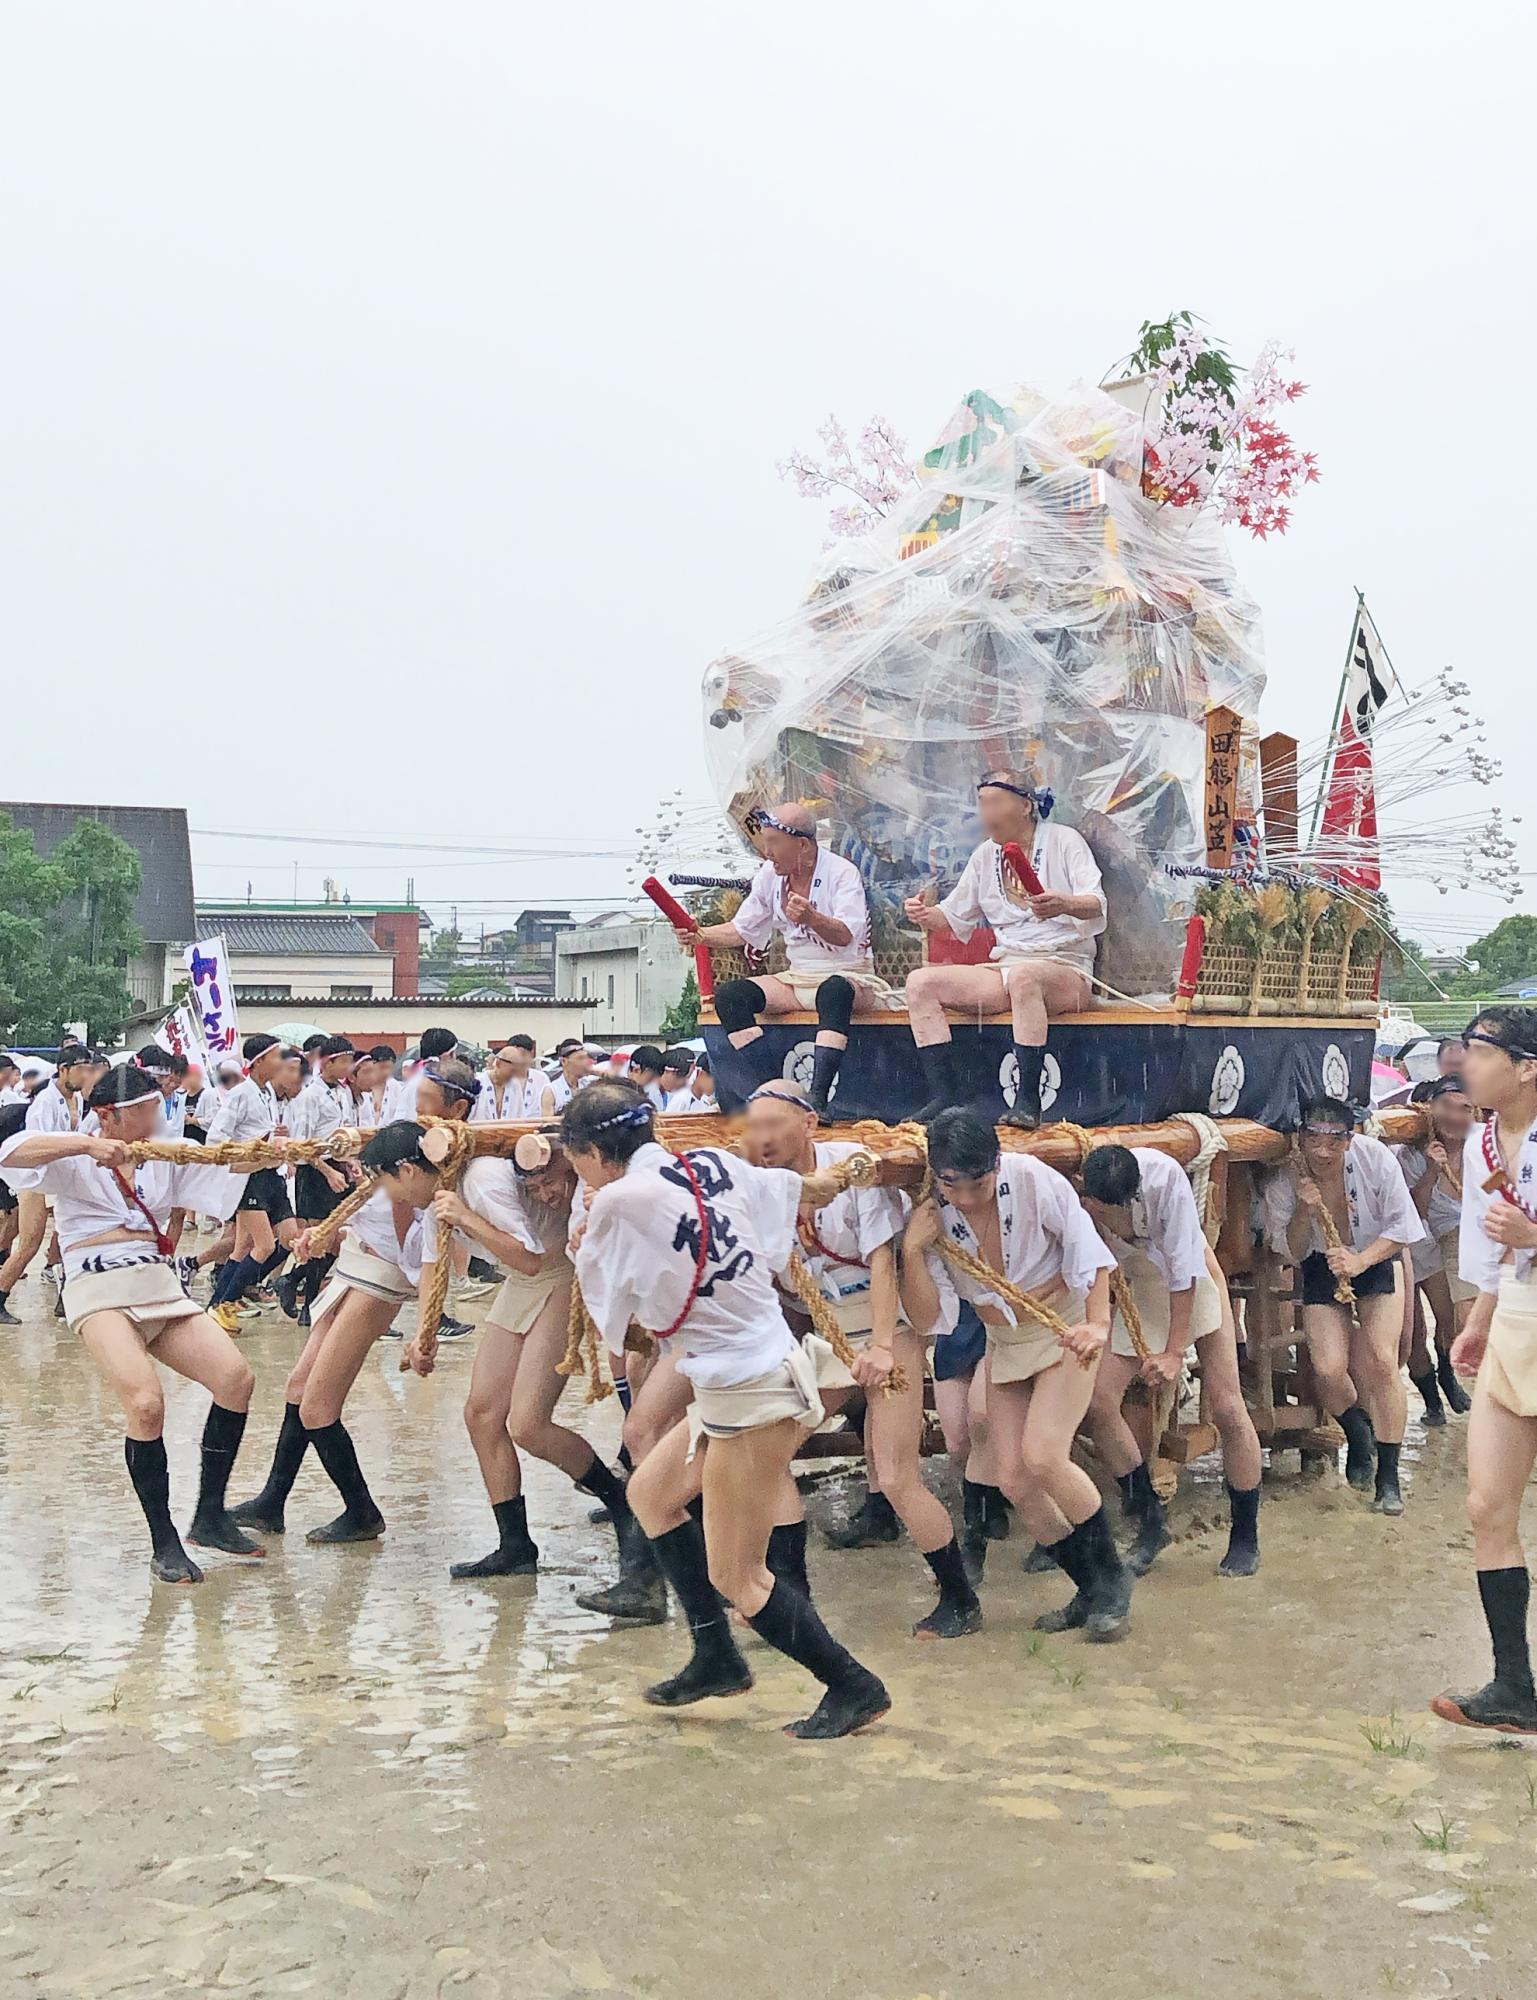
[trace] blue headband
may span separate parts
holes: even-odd
[[[760,827],[766,826],[789,836],[806,840],[816,844],[816,834],[791,825],[777,817],[766,809],[759,809],[755,816]]]
[[[989,777],[980,782],[977,789],[991,788],[1004,789],[1032,804],[1040,818],[1044,820],[1049,817],[1054,807],[1054,794],[1049,787],[1030,789],[1019,786],[1002,777]]]
[[[597,1122],[591,1129],[595,1132],[614,1128],[639,1126],[650,1122],[654,1114],[654,1108],[648,1101],[628,1106]]]
[[[446,1077],[438,1068],[435,1060],[430,1060],[422,1066],[427,1076],[438,1084],[445,1093],[460,1097],[472,1103],[480,1096],[480,1080],[473,1078],[467,1083]]]

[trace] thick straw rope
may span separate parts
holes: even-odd
[[[1175,1119],[1186,1124],[1196,1133],[1199,1143],[1197,1154],[1186,1169],[1201,1217],[1203,1230],[1209,1243],[1215,1242],[1219,1227],[1213,1178],[1213,1168],[1218,1155],[1228,1150],[1228,1142],[1220,1127],[1214,1119],[1202,1113],[1177,1113]]]
[[[183,1140],[167,1140],[126,1142],[135,1165],[157,1160],[179,1165],[205,1166],[216,1165],[245,1174],[290,1164],[354,1159],[371,1134],[352,1128],[340,1128],[329,1136],[314,1139],[223,1141],[204,1144]],[[424,1123],[444,1122],[424,1119]]]
[[[438,1334],[452,1269],[453,1225],[437,1218],[435,1256],[419,1312],[418,1329],[414,1342],[417,1355],[428,1363],[435,1357],[438,1345]],[[432,1120],[432,1124],[444,1135],[448,1148],[436,1172],[439,1191],[455,1191],[465,1168],[475,1154],[469,1125],[466,1121]],[[410,1372],[412,1364],[408,1351],[401,1352],[400,1372]]]
[[[1332,1214],[1324,1202],[1316,1212],[1316,1218],[1329,1249],[1341,1249],[1345,1247]],[[1336,1278],[1335,1295],[1336,1302],[1343,1306],[1354,1306],[1357,1300],[1353,1285],[1348,1277],[1341,1274]],[[1309,1180],[1313,1178],[1308,1172],[1295,1143],[1292,1157]]]
[[[809,1316],[817,1333],[826,1341],[841,1364],[852,1372],[856,1352],[837,1318],[834,1308],[799,1252],[794,1251],[785,1270]],[[880,1389],[887,1395],[905,1393],[908,1385],[905,1371],[895,1364]]]
[[[1069,1330],[1070,1322],[941,1231],[934,1247],[938,1255],[1001,1299],[1017,1313],[1021,1313],[1059,1338]],[[922,1181],[914,1197],[915,1205],[933,1197],[934,1179],[928,1161],[926,1128],[916,1123],[905,1123],[896,1129],[903,1139],[921,1152],[924,1164]],[[1075,1356],[1081,1367],[1091,1368],[1096,1362]]]

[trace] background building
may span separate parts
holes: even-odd
[[[241,1034],[285,1031],[297,1025],[349,1036],[359,1047],[383,1043],[401,1052],[416,1043],[427,1026],[448,1026],[461,1040],[483,1048],[496,1047],[517,1033],[529,1034],[541,1055],[549,1053],[561,1040],[585,1035],[595,1011],[591,1003],[521,997],[467,998],[383,996],[370,999],[296,997],[290,1000],[238,1001]]]
[[[45,857],[73,834],[81,818],[96,819],[137,852],[141,865],[141,883],[135,906],[135,918],[142,937],[141,949],[124,967],[123,978],[138,1010],[145,1015],[161,1009],[183,971],[182,949],[197,936],[188,824],[185,809],[91,804],[57,804],[0,802],[0,809],[18,829],[30,832],[38,855]]]
[[[591,1003],[587,1031],[597,1040],[612,1043],[638,1036],[656,1036],[667,1013],[680,996],[693,960],[680,953],[672,927],[663,920],[638,917],[631,911],[615,911],[559,933],[556,939],[555,989]]]
[[[225,935],[238,999],[284,999],[303,994],[340,998],[409,997],[418,992],[422,914],[414,904],[335,902],[197,901],[197,936]]]

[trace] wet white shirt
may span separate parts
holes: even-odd
[[[365,1091],[354,1107],[358,1129],[373,1130],[402,1116],[397,1107],[400,1091],[399,1082],[392,1076],[386,1082],[376,1098],[373,1091]]]
[[[1441,1239],[1459,1229],[1462,1210],[1460,1201],[1439,1169],[1435,1169],[1435,1180],[1422,1216],[1427,1234],[1412,1250],[1413,1271],[1417,1280],[1433,1275],[1442,1269],[1440,1250]],[[1418,1146],[1404,1145],[1394,1150],[1412,1202],[1415,1188],[1431,1167],[1426,1152]]]
[[[785,881],[767,860],[756,869],[750,890],[730,922],[748,946],[761,951],[777,931],[785,937],[790,970],[806,976],[827,976],[842,969],[869,970],[871,949],[871,926],[864,883],[855,864],[819,846],[808,899],[815,911],[844,923],[851,935],[847,945],[831,945],[808,927],[791,923],[784,910]]]
[[[911,1204],[898,1190],[879,1187],[851,1187],[812,1214],[809,1227],[800,1231],[799,1247],[804,1261],[827,1296],[835,1303],[870,1290],[870,1262],[875,1250],[900,1238]],[[817,1168],[825,1169],[864,1149],[854,1143],[829,1141],[814,1145]],[[806,1239],[812,1230],[822,1247]]]
[[[1494,1126],[1475,1124],[1468,1134],[1463,1153],[1463,1195],[1460,1214],[1458,1274],[1481,1292],[1498,1293],[1502,1266],[1524,1282],[1530,1281],[1537,1252],[1529,1249],[1509,1251],[1488,1237],[1482,1225],[1493,1203],[1506,1200],[1498,1190],[1486,1190],[1484,1183],[1501,1166]],[[1537,1122],[1527,1132],[1513,1166],[1516,1194],[1528,1212],[1537,1211]]]
[[[1141,1188],[1129,1205],[1132,1228],[1131,1236],[1125,1240],[1109,1231],[1112,1249],[1138,1253],[1148,1258],[1171,1293],[1188,1291],[1207,1274],[1206,1242],[1195,1197],[1188,1178],[1180,1164],[1168,1155],[1149,1148],[1131,1147],[1141,1173]]]
[[[420,1282],[425,1241],[437,1227],[429,1213],[415,1210],[403,1240],[397,1228],[395,1207],[384,1190],[380,1188],[344,1226],[343,1236],[352,1235],[364,1250],[397,1266],[412,1287]]]
[[[544,1117],[545,1094],[550,1088],[549,1080],[537,1070],[521,1078],[514,1076],[498,1089],[489,1070],[481,1074],[481,1093],[470,1112],[471,1122],[511,1122],[538,1121]]]
[[[318,1072],[304,1085],[297,1098],[288,1102],[285,1115],[290,1137],[325,1140],[349,1123],[354,1105],[352,1094],[345,1084],[327,1084]]]
[[[700,1184],[708,1230],[704,1278],[677,1336],[680,1372],[701,1387],[733,1386],[769,1373],[788,1357],[793,1340],[778,1301],[774,1280],[796,1246],[796,1222],[802,1184],[799,1173],[752,1166],[724,1152],[704,1148],[686,1155]],[[632,1319],[654,1334],[671,1328],[685,1310],[698,1268],[701,1234],[698,1204],[680,1163],[655,1141],[638,1149],[621,1179],[588,1196],[587,1229],[575,1263],[587,1310],[613,1351],[620,1352]]]
[[[1116,1262],[1066,1178],[1028,1155],[1004,1154],[999,1168],[996,1197],[1003,1254],[1003,1275],[1022,1289],[1037,1293],[1061,1281],[1073,1295],[1087,1295],[1099,1271],[1113,1269]],[[931,1249],[924,1259],[941,1301],[938,1333],[952,1333],[959,1319],[959,1299],[999,1309],[1009,1325],[1018,1325],[1012,1308],[972,1277],[948,1265]],[[940,1197],[941,1225],[955,1242],[976,1256],[983,1253],[966,1217]]]
[[[1098,915],[1090,919],[1067,917],[1040,918],[1008,894],[1001,844],[987,840],[972,854],[956,886],[939,904],[953,932],[963,943],[980,924],[992,929],[996,941],[991,956],[995,961],[1023,956],[1056,958],[1087,975],[1092,973],[1097,939],[1107,923],[1101,873],[1086,840],[1072,828],[1047,820],[1036,825],[1031,864],[1045,892],[1077,897],[1091,895],[1098,897]]]
[[[1389,1147],[1377,1139],[1359,1135],[1351,1137],[1343,1165],[1350,1246],[1360,1252],[1382,1238],[1402,1247],[1420,1243],[1427,1233],[1411,1198],[1397,1159]],[[1263,1194],[1264,1236],[1271,1249],[1283,1259],[1290,1259],[1286,1233],[1296,1211],[1296,1193],[1289,1173],[1277,1172],[1270,1177]],[[1328,1248],[1316,1219],[1311,1225],[1303,1257]]]
[[[206,1135],[220,1107],[228,1095],[230,1086],[206,1086],[198,1097],[193,1114],[194,1121],[203,1128]]]
[[[483,1155],[468,1162],[457,1189],[462,1200],[495,1228],[519,1241],[531,1253],[541,1256],[564,1247],[568,1218],[554,1215],[535,1204],[524,1193],[512,1161]],[[428,1215],[422,1261],[436,1261],[437,1223]],[[454,1234],[480,1256],[494,1255],[460,1230]]]
[[[38,1168],[8,1167],[8,1157],[34,1133],[22,1131],[0,1145],[0,1173],[15,1192],[40,1191],[51,1201],[67,1278],[78,1275],[87,1260],[103,1259],[103,1268],[158,1255],[151,1226],[114,1171],[83,1155],[71,1156]],[[176,1166],[164,1161],[150,1161],[136,1168],[132,1184],[156,1221],[163,1229],[175,1207],[227,1219],[234,1213],[247,1178],[217,1166]],[[90,1239],[118,1229],[133,1231],[139,1242],[91,1246]]]
[[[418,1064],[406,1078],[396,1080],[396,1094],[390,1121],[414,1121],[417,1116],[416,1107],[418,1091],[423,1077],[422,1065]]]
[[[30,1102],[25,1128],[33,1134],[50,1134],[78,1130],[86,1109],[83,1095],[77,1091],[67,1096],[54,1077]]]
[[[575,1092],[563,1071],[558,1071],[551,1081],[551,1087],[554,1097],[554,1109],[557,1114],[569,1103]],[[577,1088],[585,1088],[594,1081],[598,1080],[592,1072],[580,1079]]]
[[[272,1084],[259,1085],[248,1077],[232,1087],[207,1127],[207,1137],[210,1143],[266,1139],[282,1116],[279,1102]]]

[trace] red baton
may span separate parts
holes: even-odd
[[[643,891],[679,933],[686,935],[698,934],[699,924],[686,908],[679,903],[655,876],[645,878],[641,885]],[[696,940],[694,947],[697,981],[702,999],[713,1001],[715,992],[712,961],[708,945]]]
[[[1182,999],[1191,999],[1197,991],[1206,943],[1206,927],[1204,919],[1198,915],[1192,915],[1187,924],[1184,948],[1177,986],[1177,996]]]
[[[1042,885],[1021,845],[1015,841],[1003,845],[1002,857],[1005,864],[1018,880],[1029,896],[1039,896],[1045,893]]]

